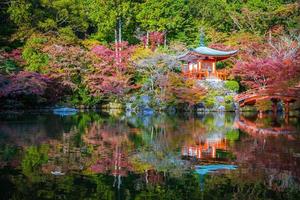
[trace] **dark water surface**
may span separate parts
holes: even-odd
[[[71,116],[58,116],[51,113],[30,113],[18,114],[0,114],[0,199],[159,199],[292,199],[300,199],[300,119],[295,117],[288,120],[283,117],[266,116],[260,119],[251,114],[240,116],[228,113],[227,114],[215,113],[192,116],[182,114],[174,116],[163,114],[150,116],[130,115],[114,113],[84,112]]]

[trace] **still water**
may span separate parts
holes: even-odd
[[[52,113],[36,113],[32,112],[20,114],[0,114],[0,199],[156,199],[279,199],[300,199],[300,118],[294,117],[287,120],[283,117],[265,116],[261,119],[252,114],[242,115],[214,113],[193,116],[184,114],[176,115],[163,114],[148,116],[117,113],[83,112],[70,116],[59,116]]]

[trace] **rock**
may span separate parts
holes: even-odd
[[[129,100],[131,102],[133,102],[137,100],[136,96],[131,96]]]
[[[205,107],[204,103],[202,102],[195,104],[195,108],[198,109],[204,109]]]
[[[65,107],[63,108],[59,108],[53,109],[53,113],[57,115],[64,116],[74,115],[77,114],[78,110],[74,108],[71,108]]]
[[[150,97],[146,95],[142,96],[140,98],[143,105],[148,105],[150,102]]]
[[[142,113],[145,117],[146,114],[146,116],[153,115],[154,112],[153,109],[149,108],[151,107],[147,107],[142,109]]]
[[[221,105],[222,106],[219,106],[217,110],[223,112],[225,111],[225,106]]]
[[[125,106],[125,110],[128,111],[132,111],[132,103],[126,103]]]
[[[57,176],[62,176],[66,174],[60,171],[51,171],[51,174]]]
[[[223,103],[224,101],[224,97],[222,96],[217,96],[215,97],[217,102],[219,103]]]
[[[170,106],[167,108],[167,112],[170,114],[175,114],[176,112],[176,108],[174,106]]]
[[[109,104],[109,108],[112,109],[122,109],[122,104],[120,103],[114,102],[110,102]]]

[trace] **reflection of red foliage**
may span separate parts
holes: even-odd
[[[113,126],[107,125],[93,124],[87,133],[84,137],[84,141],[88,144],[92,144],[95,148],[94,153],[97,158],[96,164],[91,165],[90,170],[96,173],[104,173],[106,172],[115,175],[126,176],[128,172],[132,170],[132,167],[128,159],[128,155],[125,149],[127,149],[128,146],[125,145],[128,141],[127,135],[122,133],[126,132],[121,124]],[[125,146],[123,149],[123,144]]]
[[[154,170],[146,170],[145,175],[146,183],[150,183],[155,185],[156,184],[160,184],[164,182],[164,176],[162,172],[158,172]]]
[[[245,118],[244,117],[242,123],[235,125],[240,127],[242,131],[252,136],[250,137],[242,137],[241,142],[237,143],[230,149],[237,157],[237,162],[241,165],[247,166],[251,172],[251,174],[258,171],[268,175],[264,177],[269,186],[276,190],[280,190],[289,187],[287,180],[291,180],[295,178],[300,182],[300,169],[299,171],[300,159],[296,155],[299,150],[298,139],[294,139],[299,136],[289,134],[283,131],[283,135],[279,130],[276,134],[276,130],[290,129],[287,127],[270,128],[259,131],[255,122],[253,122]],[[278,180],[282,182],[278,187]]]

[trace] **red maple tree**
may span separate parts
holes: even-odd
[[[91,50],[91,56],[93,56],[93,68],[87,76],[86,79],[86,83],[90,89],[93,95],[98,96],[106,95],[110,94],[116,97],[122,95],[131,89],[132,85],[130,81],[132,72],[131,62],[130,58],[134,50],[134,46],[129,46],[127,42],[123,42],[116,45],[112,45],[112,49],[102,45],[96,46]]]
[[[153,31],[155,32],[150,32],[148,36],[147,35],[142,37],[141,36],[141,41],[142,41],[145,47],[149,44],[150,44],[151,49],[153,52],[156,48],[157,47],[163,44],[164,42],[165,33],[163,32]]]
[[[250,53],[246,54],[242,59],[237,62],[232,72],[237,76],[241,78],[241,83],[251,89],[256,88],[260,88],[271,87],[281,89],[290,87],[295,85],[299,83],[300,79],[300,42],[286,37],[281,38],[277,38],[271,41],[271,39],[264,47],[256,51],[260,51],[259,54],[254,54]]]

